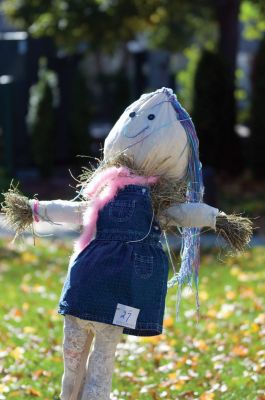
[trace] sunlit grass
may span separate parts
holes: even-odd
[[[264,399],[265,393],[265,253],[264,248],[257,248],[237,257],[227,257],[216,252],[203,255],[200,276],[201,315],[199,323],[196,322],[194,294],[184,291],[181,306],[181,322],[175,322],[175,300],[176,288],[170,289],[168,293],[164,334],[156,337],[146,338],[123,337],[123,342],[119,345],[113,387],[113,399],[157,400],[162,399],[198,399],[203,400],[216,399],[229,400],[241,398],[245,400]],[[58,398],[62,369],[61,351],[62,331],[62,317],[57,314],[57,305],[71,250],[71,244],[40,240],[34,248],[30,242],[20,245],[11,245],[7,241],[1,242],[0,281],[0,372],[1,376],[0,391],[0,399],[16,399],[29,398],[54,399]]]

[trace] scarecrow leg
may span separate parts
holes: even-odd
[[[92,330],[78,323],[78,319],[66,314],[64,322],[64,339],[63,346],[64,368],[64,373],[62,379],[62,387],[60,397],[61,400],[77,400],[79,391],[83,376],[84,376],[85,366],[91,343],[93,339],[93,335]]]
[[[70,400],[80,400],[82,394],[83,386],[85,381],[86,369],[86,365],[89,353],[94,336],[92,329],[90,329],[88,333],[87,339],[84,348],[81,358],[78,372],[76,378],[75,385]]]
[[[96,322],[92,322],[96,333],[94,348],[89,358],[87,374],[82,396],[80,400],[109,400],[111,389],[115,358],[115,353],[117,345],[119,342],[123,331],[123,327],[114,326]]]

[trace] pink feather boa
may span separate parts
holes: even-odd
[[[83,217],[83,232],[75,244],[75,254],[77,254],[83,250],[90,242],[95,234],[97,221],[99,212],[103,207],[115,197],[118,191],[128,185],[148,185],[156,183],[159,177],[155,176],[145,177],[132,174],[128,168],[124,167],[110,167],[95,176],[95,177],[85,188],[83,194],[91,200],[91,201],[86,210]]]

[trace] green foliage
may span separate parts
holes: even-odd
[[[241,5],[240,14],[240,19],[244,25],[243,36],[244,34],[245,39],[250,40],[255,40],[260,39],[263,37],[265,30],[265,21],[264,16],[265,12],[264,1],[262,5],[262,1],[244,0]]]
[[[178,87],[178,96],[180,101],[185,104],[185,108],[189,111],[193,110],[192,109],[194,90],[194,78],[197,66],[201,53],[201,48],[196,44],[194,44],[189,47],[185,49],[183,53],[186,57],[187,61],[186,67],[178,72],[176,76],[176,79]]]
[[[70,51],[76,50],[80,43],[85,43],[90,50],[100,49],[111,50],[121,43],[135,38],[138,33],[143,33],[149,37],[153,46],[176,50],[188,44],[195,33],[201,36],[209,33],[209,25],[204,24],[204,20],[213,21],[214,17],[213,9],[209,0],[188,1],[152,0],[145,1],[139,0],[120,0],[116,1],[98,0],[57,0],[53,1],[33,0],[4,0],[3,7],[5,12],[20,29],[26,29],[33,37],[49,36],[53,37],[58,45],[66,47]]]
[[[32,136],[32,148],[33,158],[42,176],[46,177],[51,174],[54,160],[55,130],[55,109],[58,104],[59,97],[57,77],[55,73],[47,68],[47,63],[46,59],[42,58],[39,63],[39,67],[38,82],[30,88],[30,92],[29,105],[27,117],[27,123],[29,131]]]
[[[265,163],[264,151],[265,145],[265,72],[265,38],[260,42],[260,46],[255,58],[253,70],[253,78],[251,106],[251,125],[250,148],[249,161],[255,175],[264,177]]]
[[[249,122],[250,113],[250,109],[249,98],[248,93],[242,84],[242,81],[245,75],[245,73],[243,69],[236,69],[235,74],[236,81],[235,98],[237,102],[237,113],[236,120],[238,124],[243,124],[243,125]]]
[[[230,96],[230,85],[228,81],[228,76],[225,63],[220,55],[214,52],[204,49],[195,75],[194,86],[193,118],[200,142],[200,157],[203,164],[225,170],[229,161],[228,157],[231,152],[231,147],[232,139],[230,139],[233,132],[233,113],[232,100]],[[237,155],[231,154],[235,161]]]
[[[253,248],[241,256],[229,257],[216,251],[203,255],[199,289],[201,302],[201,318],[197,324],[196,318],[194,294],[186,290],[181,305],[181,320],[177,324],[174,320],[175,312],[176,288],[169,289],[167,299],[167,307],[164,323],[165,330],[163,335],[146,338],[135,338],[124,335],[118,349],[113,383],[114,399],[126,398],[133,400],[168,399],[193,399],[252,400],[263,396],[265,383],[264,366],[265,359],[264,350],[265,328],[264,300],[265,260],[263,248]],[[63,367],[61,350],[63,317],[57,314],[57,305],[63,281],[66,275],[71,246],[68,241],[57,242],[40,239],[34,247],[30,237],[22,244],[13,246],[5,240],[0,242],[0,295],[1,367],[4,378],[0,385],[0,398],[17,400],[39,398],[45,400],[58,398]]]

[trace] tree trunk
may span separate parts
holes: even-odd
[[[223,116],[227,121],[227,128],[226,128],[222,138],[223,143],[222,150],[225,155],[225,164],[224,169],[234,173],[240,173],[242,169],[242,159],[240,139],[236,136],[234,127],[236,122],[236,104],[234,95],[235,87],[235,76],[237,52],[238,48],[239,30],[239,16],[240,0],[214,0],[218,25],[219,25],[219,52],[225,63],[227,71],[227,78],[226,82],[227,86],[227,100],[230,110],[229,115]]]
[[[240,0],[215,0],[216,8],[217,19],[219,26],[219,48],[220,52],[223,56],[226,62],[232,82],[234,82],[234,76],[236,65],[236,57],[238,48],[239,28],[238,18],[239,16]]]

